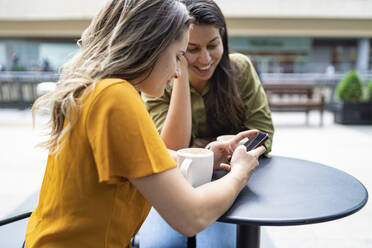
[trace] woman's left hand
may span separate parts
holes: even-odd
[[[239,144],[240,141],[257,133],[259,131],[255,130],[247,130],[249,131],[244,131],[239,133],[232,139],[226,142],[215,141],[209,144],[209,148],[214,152],[214,170],[229,170],[231,169],[229,163],[228,165],[228,160],[231,156],[233,152]]]

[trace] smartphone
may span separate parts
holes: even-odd
[[[246,146],[246,150],[249,151],[258,147],[264,143],[269,137],[269,135],[267,133],[259,132],[253,135],[254,136],[249,137],[248,141],[243,144]]]

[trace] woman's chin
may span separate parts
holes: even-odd
[[[149,96],[154,97],[159,97],[163,96],[164,92],[164,89],[160,91],[142,91],[140,92],[144,93]]]
[[[214,70],[211,70],[206,72],[202,72],[198,70],[194,70],[196,71],[192,74],[194,74],[194,78],[198,81],[206,81],[210,79],[213,75]]]

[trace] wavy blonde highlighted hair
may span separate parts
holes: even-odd
[[[50,128],[49,139],[40,145],[47,148],[50,153],[58,152],[63,137],[68,134],[78,117],[81,105],[80,100],[93,90],[96,83],[105,78],[118,77],[129,81],[150,74],[161,53],[175,40],[179,39],[189,27],[190,17],[185,6],[177,0],[111,0],[105,6],[93,19],[88,27],[83,33],[78,43],[80,50],[74,57],[63,66],[56,90],[37,99],[32,108],[34,119],[36,110],[43,105],[51,105],[51,117],[49,123]],[[63,125],[66,120],[68,125]]]

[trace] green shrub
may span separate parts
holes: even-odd
[[[11,69],[11,71],[19,71],[19,72],[23,71],[27,71],[27,67],[19,65],[20,66],[13,66]]]
[[[348,102],[358,102],[362,100],[363,89],[363,85],[362,81],[355,70],[352,70],[346,74],[343,80],[337,85],[336,92],[337,96],[342,100]]]
[[[368,101],[372,102],[372,80],[368,82],[367,89]]]

